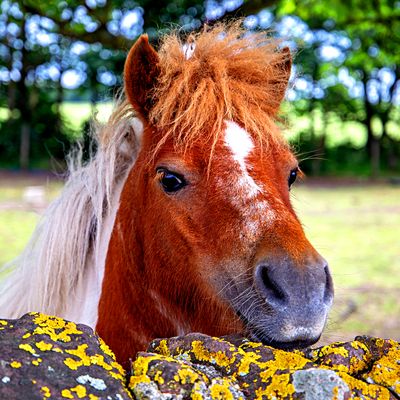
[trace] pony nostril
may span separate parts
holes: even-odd
[[[269,270],[267,266],[259,266],[257,271],[258,279],[258,285],[263,295],[268,302],[276,303],[277,302],[281,303],[286,300],[286,296],[284,292],[280,286],[272,276],[273,274]]]
[[[324,300],[325,304],[332,303],[334,290],[333,289],[333,281],[327,264],[324,268],[325,276],[326,280],[325,283]]]

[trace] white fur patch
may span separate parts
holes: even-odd
[[[226,121],[225,144],[231,151],[233,165],[230,167],[231,173],[228,180],[224,179],[220,179],[219,184],[220,188],[228,191],[231,204],[240,211],[243,219],[240,231],[250,241],[254,240],[260,232],[261,228],[272,223],[276,217],[274,210],[271,209],[269,203],[264,195],[264,189],[257,184],[251,176],[252,166],[248,160],[254,148],[254,144],[250,134],[233,121]]]
[[[182,46],[182,50],[184,54],[186,60],[190,59],[193,55],[196,47],[195,43],[191,42],[193,43],[187,43]]]
[[[260,188],[249,174],[248,171],[251,170],[251,166],[246,163],[248,157],[254,148],[254,143],[248,132],[247,132],[237,124],[231,121],[226,121],[227,128],[225,134],[225,142],[231,151],[234,159],[240,166],[241,173],[238,177],[237,182],[238,187],[241,189],[242,194],[248,199],[254,198],[257,194],[262,192],[261,188]]]
[[[248,132],[246,131],[233,121],[226,121],[225,143],[231,150],[235,160],[238,162],[243,169],[246,168],[246,163],[245,165],[246,158],[254,148],[254,144]]]

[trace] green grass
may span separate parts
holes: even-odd
[[[33,212],[21,211],[0,210],[0,265],[1,265],[12,259],[21,252],[32,233],[39,219],[39,215]]]
[[[38,213],[30,209],[28,204],[23,199],[26,186],[35,186],[40,185],[45,188],[45,199],[48,202],[58,196],[62,187],[62,183],[55,181],[46,182],[45,180],[31,179],[12,179],[8,179],[0,182],[0,265],[9,261],[19,254],[25,246],[31,235],[40,217]]]
[[[387,186],[366,186],[364,187],[325,188],[316,188],[298,187],[293,190],[293,202],[303,223],[308,238],[322,255],[328,260],[336,283],[341,287],[358,286],[368,284],[390,287],[400,287],[400,250],[398,233],[400,224],[400,188]]]

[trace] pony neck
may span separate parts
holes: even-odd
[[[158,252],[157,245],[145,228],[149,224],[146,218],[145,204],[139,198],[145,191],[134,167],[128,177],[121,195],[120,205],[109,244],[105,268],[102,291],[99,304],[96,330],[116,354],[118,360],[123,363],[140,351],[145,350],[152,339],[186,334],[192,331],[199,331],[206,334],[218,336],[239,330],[233,322],[236,318],[224,305],[203,292],[189,271],[183,272],[172,258]],[[161,271],[177,271],[173,275],[178,278],[165,279],[159,278]]]

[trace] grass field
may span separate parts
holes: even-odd
[[[342,186],[327,184],[323,186],[307,185],[298,185],[292,192],[293,203],[304,225],[308,237],[317,249],[329,262],[335,283],[336,291],[335,305],[323,340],[327,342],[350,338],[358,334],[367,334],[400,339],[400,242],[399,238],[400,216],[400,187],[386,185]],[[59,191],[62,185],[58,182],[32,182],[26,179],[0,179],[0,263],[4,263],[19,253],[31,234],[43,208],[34,208],[24,200],[24,190],[27,185],[45,184],[45,192],[46,202],[52,199]]]

